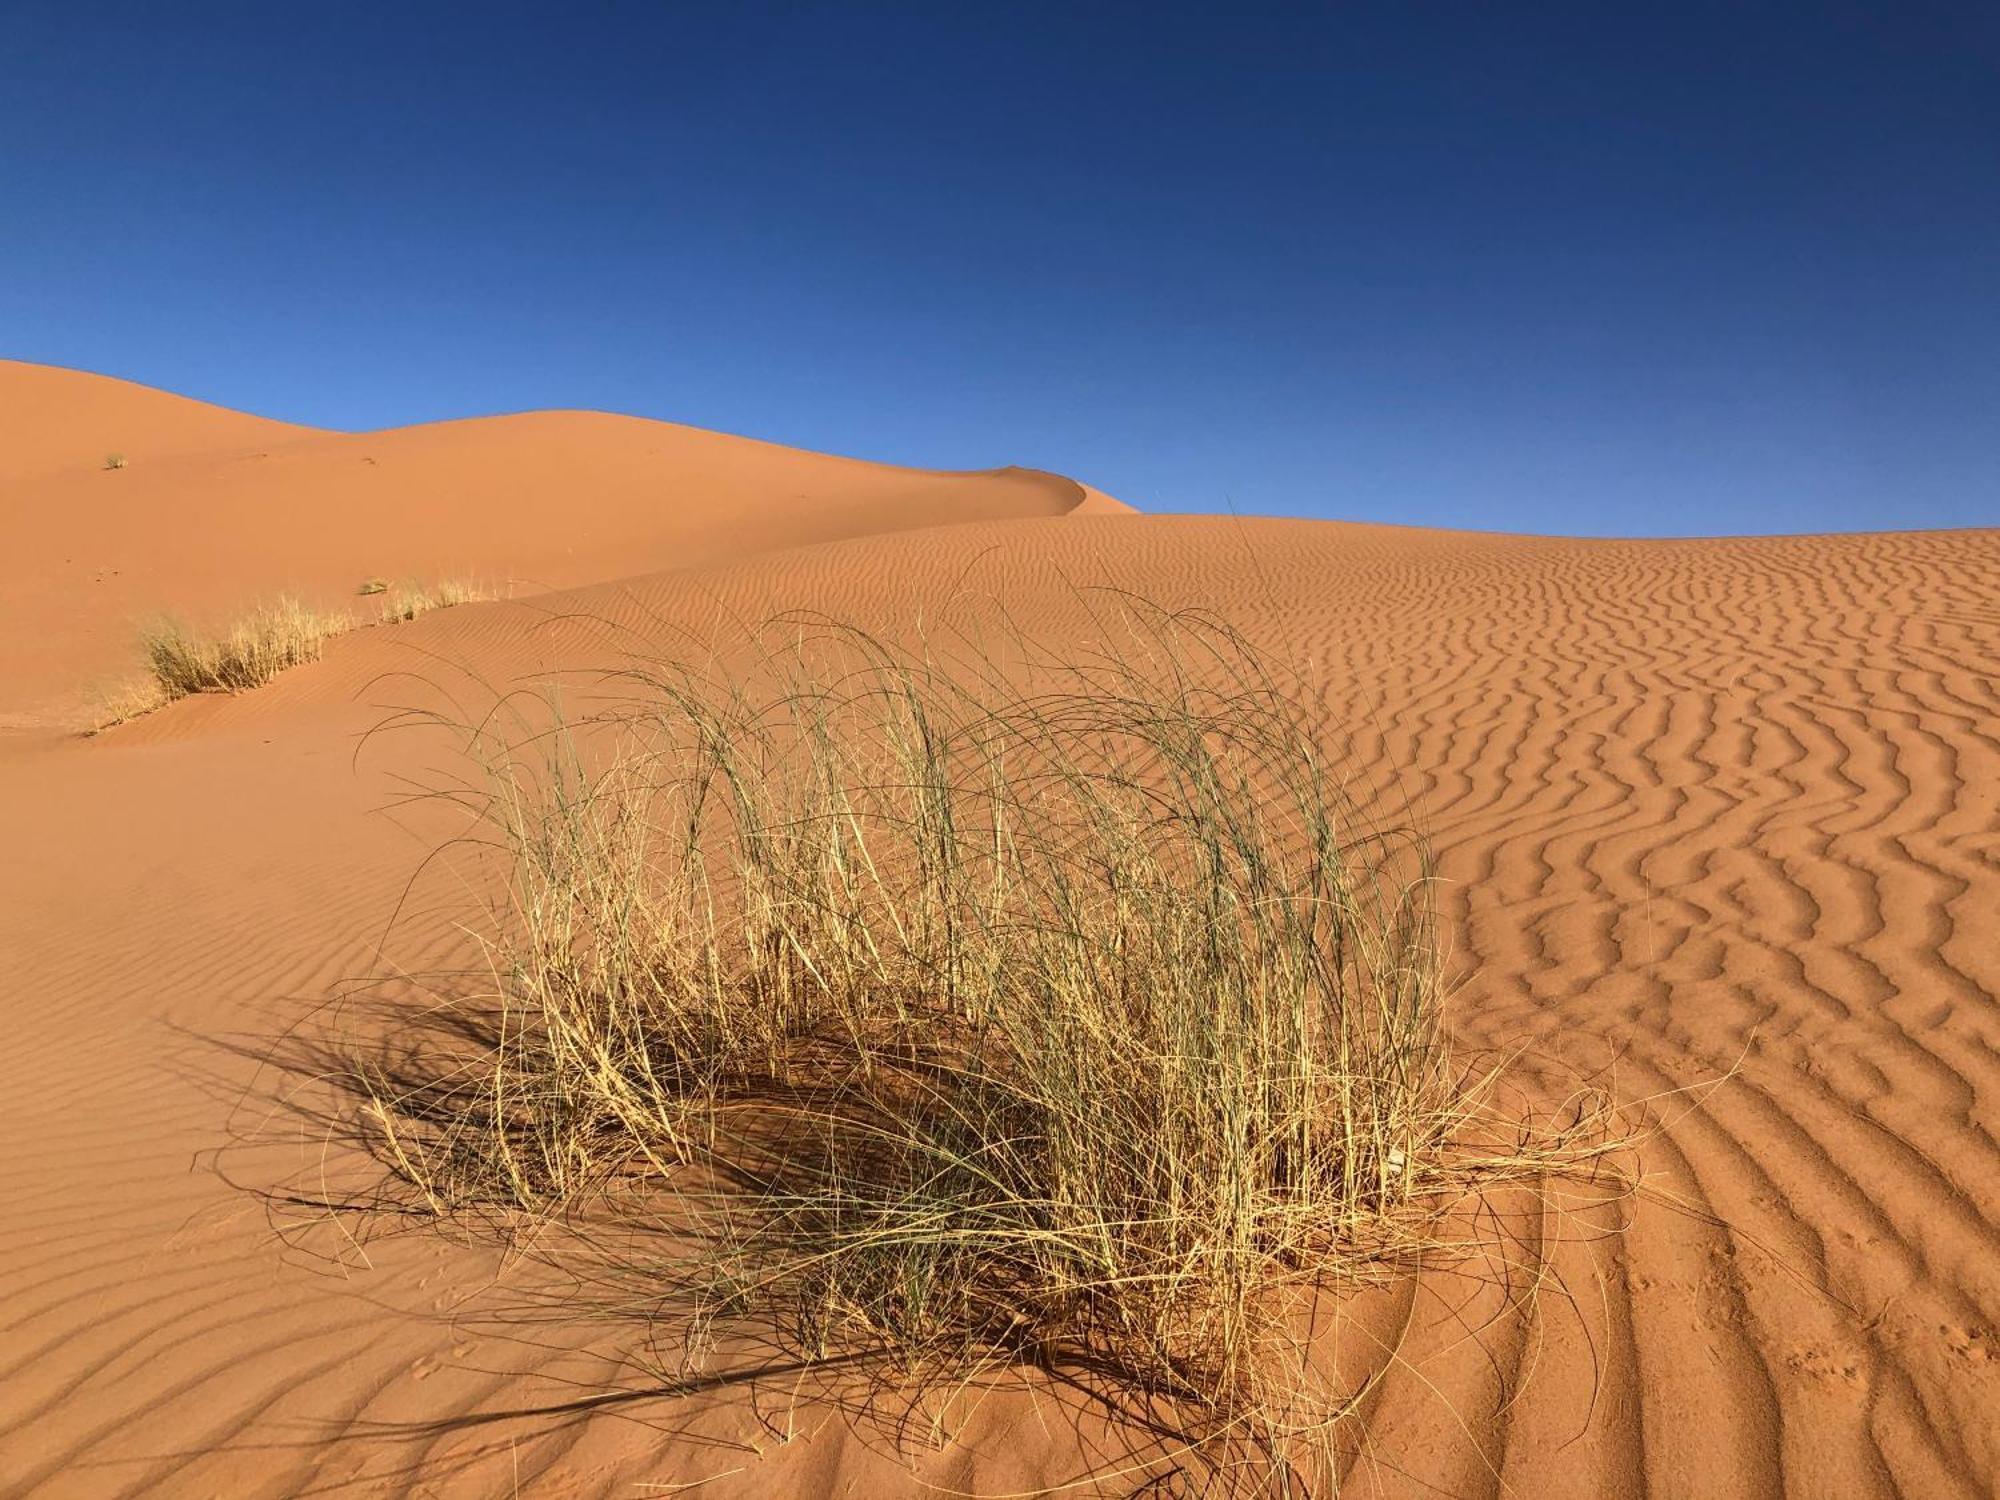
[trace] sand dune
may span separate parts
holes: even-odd
[[[10,497],[25,498],[15,487],[24,481],[67,472],[102,469],[113,455],[141,464],[193,454],[254,448],[318,435],[315,429],[262,418],[92,373],[0,359],[0,483],[8,484]]]
[[[620,419],[563,414],[363,436],[269,435],[268,461],[194,447],[112,476],[75,469],[3,493],[44,516],[89,491],[181,467],[186,521],[129,543],[161,591],[207,552],[197,605],[266,586],[257,569],[344,545],[324,581],[404,565],[379,553],[396,504],[355,485],[346,534],[325,513],[371,455],[407,503],[476,459],[492,489],[451,489],[446,516],[407,519],[408,567],[440,563],[455,537],[520,575],[582,586],[357,633],[256,693],[186,701],[93,741],[32,732],[0,746],[0,924],[10,1032],[0,1055],[0,1179],[15,1229],[0,1240],[0,1493],[29,1495],[594,1494],[908,1494],[927,1484],[992,1495],[1063,1484],[1104,1465],[1120,1439],[1058,1389],[1003,1391],[943,1415],[944,1445],[888,1404],[842,1412],[793,1375],[722,1389],[664,1394],[615,1362],[626,1331],[502,1321],[513,1275],[480,1240],[385,1232],[358,1246],[333,1222],[278,1238],[259,1188],[353,1170],[297,1117],[265,1107],[271,1035],[386,956],[415,969],[463,954],[443,912],[395,910],[435,827],[381,810],[399,775],[424,775],[436,746],[408,736],[358,741],[395,704],[462,667],[493,682],[609,661],[626,641],[804,606],[896,634],[977,589],[1053,640],[1094,630],[1076,585],[1103,582],[1222,612],[1295,668],[1371,795],[1415,808],[1439,849],[1463,1043],[1609,1074],[1627,1099],[1662,1094],[1645,1198],[1522,1225],[1513,1265],[1411,1279],[1350,1308],[1358,1360],[1383,1370],[1345,1492],[1381,1496],[1987,1496],[2000,1478],[2000,819],[2000,531],[1682,542],[1581,542],[1316,523],[1074,514],[1082,489],[1041,475],[919,476]],[[58,664],[103,653],[57,638],[47,663],[8,661],[0,694],[59,698]],[[207,534],[257,492],[300,512],[254,548]],[[668,509],[662,487],[695,472],[728,498]],[[1540,1267],[1568,1291],[1509,1303]],[[284,480],[261,490],[229,467],[254,463]],[[1137,1471],[1071,1493],[1131,1493]]]
[[[87,716],[90,685],[130,668],[135,620],[166,610],[215,624],[271,593],[290,590],[317,604],[350,600],[361,580],[467,577],[512,595],[730,559],[802,543],[963,521],[1124,508],[1068,479],[1021,468],[962,474],[905,469],[821,455],[671,424],[593,412],[538,412],[358,434],[324,432],[254,418],[104,377],[0,361],[0,508],[11,543],[0,563],[0,726],[74,725]],[[127,468],[105,470],[105,454],[123,452]]]

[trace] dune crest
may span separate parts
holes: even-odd
[[[73,727],[87,717],[90,685],[131,667],[133,620],[167,610],[213,626],[265,596],[291,591],[319,605],[339,603],[367,578],[474,577],[496,591],[525,594],[641,573],[710,564],[811,542],[958,522],[1127,509],[1065,477],[1017,467],[964,473],[903,468],[820,454],[664,422],[586,411],[543,411],[350,434],[280,424],[116,380],[48,367],[0,362],[0,513],[7,517],[11,544],[0,564],[0,725]],[[122,452],[126,468],[106,470],[105,455]]]
[[[0,494],[20,495],[11,488],[27,479],[69,472],[101,470],[115,453],[132,464],[281,443],[320,434],[320,430],[246,414],[137,383],[71,369],[0,359],[0,488]]]

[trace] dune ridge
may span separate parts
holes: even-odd
[[[434,745],[364,732],[462,667],[497,685],[614,662],[627,643],[803,607],[893,634],[979,590],[1050,640],[1086,641],[1097,627],[1077,586],[1101,582],[1224,614],[1293,669],[1370,796],[1418,811],[1438,850],[1462,1044],[1659,1097],[1646,1198],[1512,1224],[1513,1263],[1410,1279],[1349,1309],[1355,1362],[1379,1371],[1343,1492],[1371,1496],[1986,1496],[2000,1481],[2000,944],[1999,530],[1676,542],[1574,541],[1309,522],[1095,515],[1080,509],[881,530],[601,579],[349,636],[254,694],[186,701],[93,742],[30,737],[0,748],[0,825],[28,856],[0,867],[10,1038],[0,1055],[0,1185],[23,1227],[0,1241],[0,1492],[25,1495],[604,1494],[683,1484],[704,1495],[1014,1493],[1073,1482],[1127,1454],[1120,1437],[1057,1390],[998,1392],[939,1418],[829,1405],[791,1375],[679,1394],[616,1362],[600,1330],[507,1323],[489,1313],[512,1275],[481,1244],[386,1231],[358,1246],[332,1223],[281,1240],[255,1190],[355,1170],[270,1098],[269,1038],[356,973],[455,962],[463,947],[442,911],[393,912],[437,828],[382,808],[397,780],[437,766]]]
[[[975,520],[1124,511],[1120,503],[1062,476],[1016,467],[961,473],[903,468],[820,454],[653,420],[586,411],[543,411],[346,434],[276,423],[100,376],[0,360],[0,507],[12,544],[0,567],[0,727],[75,727],[87,718],[90,686],[131,669],[134,620],[168,610],[210,627],[281,591],[323,607],[349,598],[364,579],[475,578],[497,592],[531,593],[663,569],[701,566],[813,541]],[[128,467],[108,472],[104,455],[123,452]]]

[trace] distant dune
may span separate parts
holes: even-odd
[[[389,1232],[357,1247],[336,1227],[281,1243],[256,1189],[354,1177],[270,1092],[262,1051],[350,975],[467,962],[464,938],[436,913],[397,909],[434,830],[383,807],[437,765],[435,742],[366,732],[423,686],[611,664],[624,644],[803,607],[902,637],[971,591],[997,599],[1041,638],[1079,643],[1097,629],[1076,587],[1103,582],[1223,614],[1294,671],[1368,798],[1418,816],[1437,846],[1462,1042],[1658,1100],[1642,1199],[1514,1221],[1512,1263],[1410,1279],[1349,1308],[1355,1365],[1381,1371],[1344,1493],[1371,1496],[1991,1496],[2000,1474],[2000,530],[1712,541],[1575,541],[1310,522],[1136,516],[1077,482],[1019,469],[954,475],[886,468],[626,417],[546,412],[347,436],[282,426],[88,375],[0,364],[0,513],[16,543],[0,559],[0,781],[0,930],[8,1030],[1,1051],[0,1492],[9,1495],[808,1495],[1023,1494],[1105,1468],[1122,1451],[1095,1411],[1058,1387],[965,1401],[933,1447],[929,1415],[817,1405],[794,1374],[676,1394],[616,1363],[602,1328],[504,1324],[483,1315],[500,1264],[478,1241]],[[86,680],[121,668],[132,613],[171,606],[208,619],[280,587],[340,598],[365,576],[447,572],[513,581],[517,597],[336,638],[324,658],[247,695],[190,699],[89,741],[70,735]]]
[[[106,377],[0,360],[0,511],[10,542],[0,560],[0,727],[78,722],[91,684],[132,661],[134,619],[166,609],[209,623],[281,589],[321,602],[347,599],[363,579],[471,576],[517,594],[640,573],[710,564],[806,543],[959,522],[1125,508],[1063,477],[1022,469],[950,474],[836,458],[662,422],[591,412],[535,412],[351,435],[267,421]],[[126,467],[104,467],[115,451]]]

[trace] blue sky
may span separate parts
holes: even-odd
[[[551,405],[626,411],[888,461],[958,468],[1021,462],[1074,474],[1149,509],[1289,514],[1577,534],[1690,534],[2000,524],[2000,11],[1990,6],[1175,5],[129,4],[8,0],[0,59],[0,354],[104,371],[273,416],[349,429]]]

